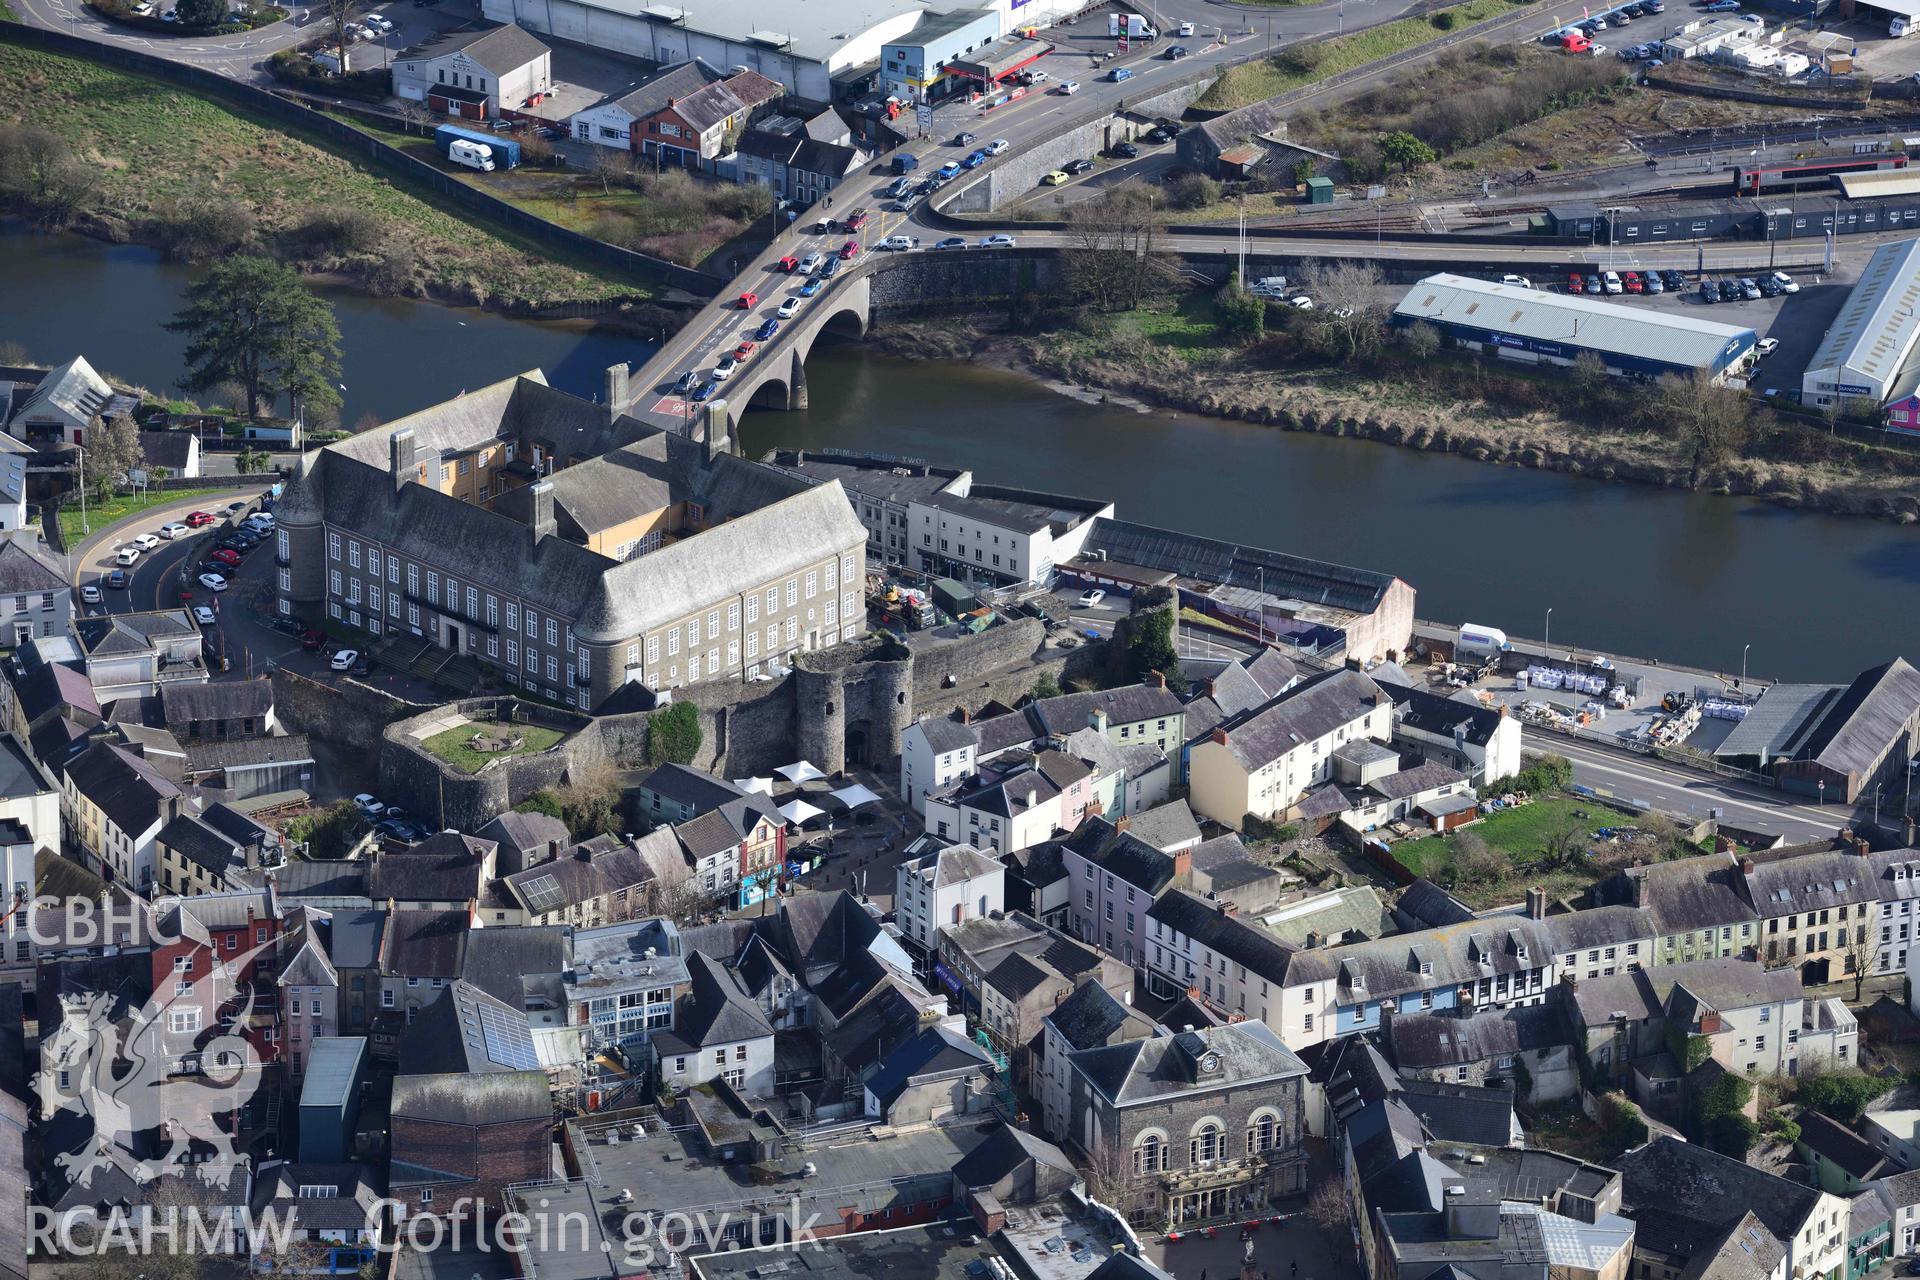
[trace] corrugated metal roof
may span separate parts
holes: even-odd
[[[1730,343],[1754,340],[1753,330],[1645,308],[1620,305],[1442,273],[1428,277],[1415,286],[1395,309],[1396,316],[1439,321],[1548,342],[1561,343],[1675,365],[1712,368]]]
[[[1881,245],[1876,249],[1849,297],[1807,366],[1808,376],[1844,370],[1884,384],[1891,381],[1912,354],[1920,328],[1920,238]]]
[[[306,1076],[300,1096],[300,1106],[339,1109],[346,1104],[354,1087],[367,1042],[364,1037],[323,1037],[313,1040]]]

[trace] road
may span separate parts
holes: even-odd
[[[1575,782],[1617,798],[1636,801],[1676,816],[1702,818],[1718,807],[1729,825],[1782,835],[1791,844],[1829,837],[1850,822],[1847,806],[1810,804],[1749,783],[1696,772],[1653,757],[1607,747],[1532,728],[1523,731],[1524,749],[1563,755],[1573,762]]]

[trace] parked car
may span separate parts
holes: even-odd
[[[1719,300],[1719,293],[1712,281],[1702,281],[1699,286],[1698,294],[1702,302],[1708,304],[1716,304]]]
[[[103,594],[100,587],[92,582],[82,586],[81,593],[82,602],[88,604],[98,604],[103,602]]]
[[[349,671],[358,660],[359,654],[357,650],[349,649],[343,649],[335,653],[331,659],[329,665],[333,671]]]
[[[782,302],[776,314],[782,319],[789,319],[798,312],[802,305],[804,300],[797,296],[791,296]]]
[[[843,223],[844,230],[849,233],[856,233],[863,229],[869,220],[870,214],[865,208],[859,208],[850,213]]]
[[[380,816],[385,812],[386,806],[370,793],[359,793],[352,798],[355,805],[363,815],[370,819]]]
[[[1770,276],[1759,277],[1757,282],[1761,295],[1765,298],[1772,298],[1780,296],[1783,292],[1781,286]]]
[[[1083,173],[1091,171],[1095,166],[1093,158],[1081,158],[1067,162],[1063,167],[1064,171],[1071,175],[1077,176]]]
[[[1728,278],[1717,282],[1721,302],[1737,301],[1741,298],[1742,292],[1737,282]]]
[[[376,32],[383,34],[390,34],[395,28],[395,24],[383,15],[375,13],[364,16],[361,20],[364,25]]]
[[[1659,273],[1654,271],[1648,271],[1643,278],[1644,282],[1644,291],[1650,295],[1662,294],[1665,290],[1665,286]]]
[[[227,549],[218,549],[210,554],[209,559],[216,563],[237,568],[241,563],[241,557],[237,552]]]
[[[1132,141],[1121,141],[1113,145],[1109,150],[1110,155],[1119,158],[1128,159],[1137,158],[1139,151],[1138,147]]]
[[[120,590],[128,587],[131,577],[122,569],[116,568],[107,574],[107,585],[109,589]]]
[[[1147,142],[1154,145],[1161,145],[1171,141],[1177,136],[1177,129],[1164,125],[1156,125],[1153,129],[1149,130],[1145,136]]]
[[[968,243],[963,237],[947,237],[935,243],[931,248],[936,250],[964,249]]]
[[[218,574],[210,571],[201,574],[198,579],[199,583],[208,590],[217,594],[228,589],[228,579]]]
[[[1532,287],[1528,278],[1516,274],[1508,273],[1501,277],[1500,283],[1507,285],[1530,289]]]
[[[194,605],[193,610],[193,615],[197,624],[204,626],[211,626],[216,625],[218,618],[213,609],[205,605]]]
[[[1759,300],[1762,296],[1756,280],[1749,278],[1741,278],[1738,282],[1741,297],[1745,300]]]
[[[1100,589],[1091,589],[1082,593],[1078,601],[1078,607],[1084,609],[1090,609],[1098,607],[1104,598],[1105,592]]]
[[[1011,248],[1016,246],[1016,239],[1010,234],[998,233],[983,238],[979,243],[981,248],[996,248],[1000,247]]]
[[[156,549],[161,544],[161,539],[151,533],[141,533],[132,538],[131,542],[143,551],[150,551]]]
[[[1568,282],[1568,293],[1573,294],[1584,294],[1584,281],[1582,275],[1576,272],[1569,275]]]
[[[1797,293],[1800,287],[1794,279],[1787,273],[1783,271],[1774,271],[1770,278],[1779,284],[1783,292],[1790,294]]]
[[[1641,278],[1637,272],[1630,271],[1623,274],[1622,282],[1627,293],[1644,293],[1644,286]]]
[[[1598,295],[1605,292],[1600,276],[1596,274],[1587,274],[1585,281],[1586,293]]]
[[[1624,284],[1620,275],[1612,270],[1608,270],[1602,274],[1601,278],[1604,292],[1610,296],[1623,294]]]
[[[1662,272],[1666,287],[1671,291],[1683,291],[1686,286],[1686,280],[1684,274],[1677,270],[1670,269]]]
[[[1772,355],[1778,350],[1780,344],[1778,339],[1768,337],[1760,340],[1755,347],[1756,355],[1762,358]]]
[[[1055,170],[1043,175],[1040,181],[1042,185],[1057,186],[1067,184],[1070,180],[1070,175],[1062,170]]]

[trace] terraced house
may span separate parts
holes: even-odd
[[[368,633],[375,657],[464,690],[476,684],[481,668],[540,696],[589,711],[630,681],[658,690],[722,678],[749,679],[801,650],[830,647],[864,630],[864,531],[836,483],[813,486],[732,454],[723,428],[710,424],[703,442],[661,432],[608,408],[550,388],[536,369],[306,455],[279,508],[277,606],[282,615],[329,621]],[[625,368],[608,372],[607,405],[626,403]]]

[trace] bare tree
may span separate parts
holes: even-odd
[[[1492,848],[1478,832],[1468,829],[1460,832],[1453,837],[1453,856],[1451,864],[1454,880],[1457,884],[1472,885],[1488,884],[1498,880],[1508,867],[1507,859]]]
[[[1879,960],[1881,946],[1868,923],[1855,923],[1850,933],[1842,926],[1843,945],[1841,949],[1843,961],[1844,976],[1852,979],[1854,986],[1854,1004],[1861,1001],[1864,981],[1872,975]]]
[[[1132,309],[1151,291],[1168,286],[1178,277],[1175,267],[1156,252],[1156,224],[1150,200],[1137,187],[1120,186],[1070,209],[1065,217],[1068,248],[1061,256],[1062,282],[1068,295],[1105,311]]]
[[[1310,1195],[1304,1211],[1310,1223],[1329,1234],[1350,1229],[1351,1221],[1346,1187],[1338,1177],[1328,1177],[1317,1181]]]
[[[646,896],[643,913],[664,917],[680,924],[696,923],[713,906],[714,894],[706,890],[695,876],[690,873],[670,881],[655,880],[648,883],[644,891]]]
[[[1130,1216],[1138,1185],[1151,1173],[1138,1171],[1133,1166],[1134,1153],[1121,1148],[1114,1142],[1100,1140],[1095,1150],[1086,1153],[1087,1159],[1081,1170],[1086,1182],[1088,1196],[1114,1209],[1124,1217]]]
[[[1350,359],[1377,349],[1385,336],[1384,306],[1378,290],[1383,278],[1378,267],[1366,261],[1310,261],[1302,274],[1309,291],[1315,295],[1314,331],[1329,352]]]
[[[632,179],[631,153],[601,146],[594,146],[591,162],[591,171],[603,183],[603,194],[610,195],[612,186],[617,182],[624,184]]]
[[[1402,343],[1409,355],[1422,360],[1429,359],[1438,352],[1442,344],[1442,335],[1436,326],[1426,321],[1419,321],[1407,327],[1402,333]]]
[[[1749,434],[1750,406],[1746,398],[1697,372],[1686,376],[1668,375],[1659,378],[1655,395],[1646,402],[1644,414],[1654,426],[1668,430],[1689,455],[1689,488],[1698,486],[1703,470],[1725,460],[1745,444]]]
[[[345,32],[345,28],[351,17],[356,0],[319,0],[323,19],[331,30],[333,43],[341,56],[341,72],[346,72],[348,43]]]

